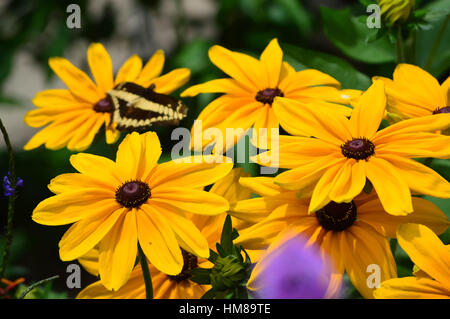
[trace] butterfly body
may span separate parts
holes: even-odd
[[[121,82],[114,88],[107,92],[108,97],[111,101],[114,108],[112,115],[113,122],[117,124],[116,129],[123,131],[147,131],[153,125],[178,125],[181,120],[186,117],[187,109],[186,105],[179,100],[167,95],[155,92],[153,84],[147,88],[131,82]]]

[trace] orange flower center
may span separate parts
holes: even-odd
[[[149,186],[145,183],[140,181],[131,181],[125,183],[121,186],[117,188],[115,195],[116,201],[125,207],[130,208],[136,208],[140,206],[144,203],[150,198],[151,194]]]
[[[343,155],[348,158],[352,158],[358,160],[365,160],[374,154],[375,147],[373,143],[365,137],[355,138],[341,145],[341,150]]]
[[[173,276],[168,276],[170,280],[176,281],[177,283],[183,281],[188,280],[191,276],[191,275],[190,271],[198,267],[198,260],[196,256],[188,252],[183,249],[181,249],[183,257],[183,262],[184,262],[182,270],[180,274]]]
[[[258,92],[255,98],[257,101],[262,103],[272,105],[274,98],[278,96],[283,97],[284,95],[282,91],[280,89],[276,88],[268,88]]]
[[[328,230],[337,231],[341,231],[346,229],[352,225],[356,219],[356,212],[357,214],[356,206],[353,201],[349,203],[337,203],[332,201],[324,207],[316,212],[316,217],[319,223],[324,229]]]
[[[113,111],[114,110],[112,101],[110,97],[108,96],[106,96],[106,97],[98,101],[93,107],[94,111],[101,113],[108,113]]]
[[[434,112],[433,110],[433,114],[449,113],[450,113],[450,106],[445,106],[447,107],[437,108]]]

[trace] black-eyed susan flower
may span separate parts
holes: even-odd
[[[208,285],[200,285],[190,280],[190,270],[197,268],[209,268],[213,265],[205,259],[197,258],[194,254],[183,249],[184,266],[181,272],[175,276],[168,275],[160,271],[150,264],[149,266],[152,277],[152,281],[155,299],[199,299],[202,295],[212,287]],[[92,284],[81,291],[77,298],[84,299],[101,299],[105,298],[110,299],[146,299],[145,285],[141,266],[137,265],[131,274],[130,278],[124,286],[117,291],[110,291],[106,289],[100,281]],[[232,170],[229,174],[218,181],[212,186],[209,192],[222,196],[231,203],[251,198],[251,191],[238,183],[239,178],[248,176],[241,167]],[[189,215],[190,219],[206,239],[211,249],[215,250],[216,243],[220,241],[221,232],[225,220],[226,214],[224,213],[216,216]],[[98,277],[98,249],[93,249],[85,255],[80,258],[79,261],[87,271]],[[243,223],[234,219],[233,224],[237,229],[241,229]],[[253,258],[257,261],[258,251],[251,252]],[[190,249],[187,245],[184,249]]]
[[[406,224],[400,226],[397,231],[398,242],[411,259],[415,264],[414,276],[392,279],[382,282],[380,287],[374,293],[375,298],[382,299],[450,299],[450,245],[444,245],[440,240],[430,229],[423,225],[417,224]]]
[[[441,84],[430,74],[426,71],[417,66],[409,64],[399,64],[395,69],[393,75],[393,79],[377,76],[373,78],[374,81],[379,80],[384,80],[387,98],[387,109],[388,120],[395,121],[426,116],[435,114],[446,113],[450,113],[450,76]]]
[[[264,249],[268,247],[268,252],[276,250],[285,233],[296,234],[306,239],[309,245],[315,244],[319,246],[325,259],[331,258],[332,264],[332,271],[326,296],[335,296],[340,289],[344,272],[348,274],[349,279],[358,291],[366,298],[371,298],[376,285],[367,285],[368,274],[367,270],[369,265],[375,265],[379,266],[380,282],[397,277],[396,264],[390,249],[388,238],[395,238],[397,227],[402,224],[412,222],[426,225],[439,234],[444,232],[450,224],[444,213],[435,205],[431,202],[421,198],[413,197],[412,201],[414,212],[406,216],[393,216],[385,212],[376,194],[360,194],[348,203],[339,203],[331,202],[314,214],[308,214],[309,199],[299,199],[295,191],[287,191],[273,183],[274,179],[267,177],[241,178],[241,183],[252,190],[261,197],[240,201],[232,206],[232,214],[241,219],[259,222],[241,232],[235,242],[251,249]],[[261,283],[258,278],[264,269],[264,262],[255,266],[247,287],[253,290],[261,289]]]
[[[329,114],[317,108],[310,108],[290,99],[277,98],[274,103],[274,111],[281,120],[281,126],[291,135],[302,135],[305,130],[312,137],[290,136],[281,136],[279,146],[279,159],[276,163],[267,161],[267,155],[271,155],[270,151],[259,154],[256,158],[263,166],[275,166],[291,169],[278,175],[275,179],[275,183],[289,190],[297,190],[300,196],[311,196],[310,212],[315,212],[331,201],[348,203],[363,190],[367,179],[371,182],[377,193],[385,210],[392,215],[405,215],[413,211],[411,196],[411,190],[418,193],[443,198],[450,198],[450,184],[433,170],[412,159],[421,157],[450,158],[450,137],[433,133],[450,127],[450,114],[443,113],[402,121],[381,130],[378,129],[385,113],[386,100],[383,81],[377,81],[357,99],[350,120],[343,116]]]
[[[295,100],[302,104],[314,102],[314,107],[322,109],[328,113],[349,116],[352,110],[342,104],[348,104],[352,97],[358,96],[360,92],[355,90],[338,90],[340,83],[332,77],[318,70],[308,69],[296,72],[287,62],[283,62],[283,53],[278,43],[277,39],[273,39],[264,50],[259,60],[248,55],[232,51],[217,45],[211,47],[208,53],[211,62],[231,77],[213,80],[205,83],[193,86],[182,92],[181,96],[195,96],[200,93],[225,93],[213,101],[200,113],[198,120],[202,121],[202,132],[212,127],[217,128],[226,136],[226,129],[240,129],[244,132],[253,126],[259,132],[260,128],[270,129],[279,127],[279,117],[273,112],[272,104],[275,97],[280,96]],[[191,145],[196,149],[202,148],[214,140],[210,137],[204,136],[201,145]],[[231,147],[241,135],[234,140],[228,142],[225,148]]]
[[[412,9],[414,8],[415,2],[414,0],[379,0],[378,3],[380,7],[381,11],[380,12],[382,16],[387,23],[391,25],[397,22],[405,22],[408,18]]]
[[[32,102],[39,108],[31,111],[25,115],[25,123],[32,127],[38,127],[47,126],[32,137],[25,146],[25,150],[31,150],[44,144],[49,149],[55,150],[65,147],[74,151],[83,151],[89,147],[98,131],[104,125],[106,129],[106,142],[111,144],[116,142],[120,134],[111,120],[112,106],[106,95],[108,91],[121,82],[132,82],[145,87],[154,84],[156,93],[169,94],[186,83],[190,76],[190,70],[183,68],[174,70],[160,77],[164,63],[164,54],[162,50],[157,51],[143,67],[141,57],[133,55],[122,66],[114,79],[112,60],[102,44],[94,43],[89,46],[87,53],[87,58],[95,83],[91,79],[88,75],[63,58],[57,57],[49,59],[49,66],[66,85],[68,89],[51,89],[37,93]]]
[[[98,245],[99,249],[99,273],[103,285],[110,290],[117,290],[126,282],[131,273],[136,259],[138,242],[150,262],[159,270],[169,275],[178,275],[183,267],[183,258],[180,246],[199,257],[208,258],[209,254],[208,242],[191,220],[186,217],[186,213],[209,215],[216,215],[227,211],[229,207],[228,201],[221,196],[210,192],[203,191],[201,187],[212,184],[229,173],[232,168],[232,163],[214,163],[206,158],[191,157],[190,161],[182,162],[171,161],[161,164],[157,163],[161,153],[160,143],[156,133],[150,132],[140,135],[134,132],[128,135],[119,146],[115,162],[100,156],[82,153],[71,156],[70,162],[79,173],[62,174],[50,181],[49,188],[56,195],[44,200],[34,209],[32,217],[35,222],[46,225],[61,225],[74,223],[64,235],[59,244],[60,258],[64,261],[74,260],[82,256]]]

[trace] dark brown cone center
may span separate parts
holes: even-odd
[[[375,148],[374,144],[369,140],[363,137],[364,138],[355,138],[346,142],[341,146],[341,150],[343,155],[348,158],[352,158],[358,160],[364,160],[368,158],[374,154]]]
[[[140,181],[131,181],[125,183],[117,189],[115,195],[117,202],[118,202],[125,207],[130,208],[134,208],[138,207],[144,203],[150,198],[151,194],[149,186],[145,183]]]
[[[198,267],[198,260],[196,256],[188,252],[183,249],[180,250],[182,250],[183,260],[184,264],[183,265],[182,271],[178,275],[172,276],[168,276],[170,280],[174,281],[179,282],[187,280],[191,277],[191,275],[190,271]]]
[[[280,89],[276,88],[268,88],[258,92],[255,98],[257,101],[262,103],[272,105],[274,98],[278,96],[283,98],[284,94]]]
[[[349,203],[337,203],[332,201],[324,207],[316,212],[316,217],[320,225],[324,228],[328,230],[337,231],[341,231],[346,229],[352,225],[356,219],[356,206],[353,201]]]
[[[439,108],[434,111],[433,110],[433,114],[439,114],[446,113],[450,113],[450,106],[446,106],[446,107]]]
[[[108,113],[113,111],[113,104],[111,98],[108,96],[98,101],[93,107],[94,111],[101,113]]]

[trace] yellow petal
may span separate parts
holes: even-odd
[[[397,231],[397,238],[400,245],[406,252],[411,259],[418,267],[440,283],[445,287],[450,287],[450,252],[435,234],[430,229],[423,225],[417,224],[404,224],[399,227]]]
[[[363,137],[370,139],[374,136],[377,131],[385,113],[386,103],[386,98],[384,86],[384,81],[375,81],[366,92],[363,93],[358,99],[351,116],[350,121],[350,126],[352,134],[354,138]]]
[[[272,177],[258,176],[260,177],[242,177],[239,179],[239,183],[246,188],[250,189],[255,193],[261,196],[271,196],[279,194],[284,190],[274,183],[274,178]]]
[[[134,82],[144,87],[148,87],[151,83],[151,81],[160,75],[163,69],[164,64],[165,60],[164,52],[161,50],[157,50],[144,66],[142,70],[139,75]]]
[[[158,186],[169,187],[184,187],[197,188],[212,184],[227,175],[232,170],[233,164],[231,163],[208,163],[211,158],[207,156],[203,157],[194,156],[186,159],[186,162],[171,161],[164,163],[158,165],[149,182],[152,189]]]
[[[105,121],[105,117],[110,115],[101,116],[94,116],[90,118],[77,129],[77,131],[70,140],[67,146],[68,149],[74,151],[83,151],[87,149],[91,145],[93,141],[95,136]]]
[[[80,190],[84,188],[88,188],[93,187],[104,189],[108,189],[113,192],[117,189],[112,185],[110,185],[104,181],[85,175],[77,173],[67,173],[59,175],[51,180],[48,187],[53,193],[58,194],[65,192],[69,192],[75,190]]]
[[[111,59],[109,55],[103,45],[99,43],[92,43],[89,47],[87,52],[88,60],[89,65],[93,76],[97,84],[98,88],[101,92],[106,92],[113,88],[114,84],[113,79],[113,68]]]
[[[214,193],[225,198],[231,203],[238,202],[236,201],[251,198],[251,190],[245,187],[241,184],[239,184],[239,180],[244,177],[250,176],[250,174],[245,172],[243,168],[234,168],[231,172],[221,179],[214,183],[209,192]]]
[[[201,258],[209,258],[209,245],[206,239],[192,221],[182,214],[175,212],[162,203],[152,203],[158,213],[166,218],[176,237],[181,247],[185,250]]]
[[[408,184],[392,164],[383,159],[372,156],[365,164],[367,178],[371,181],[386,212],[393,215],[407,215],[413,211],[411,197],[411,195]]]
[[[200,93],[227,93],[234,96],[245,96],[254,97],[255,92],[249,92],[244,88],[234,79],[225,78],[223,79],[216,79],[200,84],[192,86],[187,89],[181,93],[182,97],[192,96],[196,96]]]
[[[270,42],[262,53],[260,57],[260,61],[262,66],[264,66],[266,70],[266,74],[267,78],[268,88],[276,88],[279,84],[281,68],[282,68],[283,53],[278,43],[278,41],[276,38],[270,41]]]
[[[320,246],[321,250],[321,256],[324,263],[329,265],[328,268],[330,272],[330,280],[326,294],[326,298],[338,298],[342,289],[343,279],[345,268],[344,259],[342,256],[342,250],[341,246],[344,242],[345,245],[345,232],[338,232],[328,231],[324,236],[322,242]]]
[[[113,191],[96,188],[84,188],[68,192],[67,192],[50,197],[44,200],[37,205],[33,212],[32,219],[36,222],[45,225],[60,225],[69,224],[91,216],[95,215],[99,212],[105,212],[105,214],[112,212],[120,207],[118,203],[114,199],[114,193]],[[97,205],[101,202],[103,206]]]
[[[92,81],[85,73],[77,68],[67,60],[63,58],[55,57],[49,59],[49,66],[67,86],[72,94],[82,101],[85,101],[93,105],[99,100],[104,97],[101,91],[97,89],[96,85]]]
[[[209,49],[209,57],[212,63],[222,70],[237,81],[248,91],[253,91],[269,87],[267,81],[262,72],[262,69],[259,61],[252,57],[242,53],[234,52],[220,46],[216,45]]]
[[[59,253],[61,260],[68,261],[76,259],[84,255],[96,246],[116,223],[122,215],[126,213],[126,208],[119,208],[114,211],[112,210],[103,212],[101,211],[96,212],[96,215],[91,218],[86,218],[72,225],[64,235],[59,243]]]
[[[356,161],[352,159],[348,159],[342,167],[340,171],[336,176],[333,182],[333,186],[328,197],[332,200],[336,202],[348,202],[350,201],[359,194],[360,194],[364,187],[366,182],[365,165],[365,161]]]
[[[388,240],[373,229],[370,225],[359,222],[355,222],[345,233],[345,240],[346,244],[342,252],[347,273],[351,282],[364,298],[373,298],[374,287],[369,287],[369,277],[371,273],[367,271],[370,265],[377,265],[380,270],[380,282],[393,278],[397,276],[396,264],[391,252]]]
[[[380,287],[374,293],[374,297],[377,299],[450,299],[450,295],[447,289],[437,282],[427,278],[406,277],[402,278],[397,278],[382,282]]]
[[[136,215],[137,221],[137,231],[139,243],[146,256],[153,265],[159,270],[169,275],[177,275],[181,272],[183,265],[183,257],[175,236],[167,221],[159,215],[159,214],[152,206],[145,204],[141,206],[139,213]]]
[[[172,71],[149,82],[155,85],[155,91],[162,94],[169,94],[181,87],[189,81],[191,73],[189,69],[185,68],[180,68]]]
[[[308,87],[319,86],[332,86],[338,88],[342,85],[335,79],[329,75],[318,70],[312,69],[305,69],[297,72],[285,80],[280,88],[284,92],[285,96],[289,96],[297,93]]]
[[[98,257],[99,253],[97,245],[87,253],[82,256],[78,258],[78,262],[81,264],[84,269],[92,275],[98,277],[99,266],[98,265]]]
[[[207,215],[216,215],[229,210],[229,202],[220,196],[215,194],[200,190],[184,188],[181,185],[177,187],[172,187],[160,186],[156,188],[151,188],[152,194],[149,203],[154,201],[160,203],[164,203],[182,211],[196,214]]]
[[[110,185],[119,186],[122,181],[123,177],[118,172],[116,163],[109,159],[105,157],[100,156],[86,153],[80,153],[71,156],[70,161],[71,165],[79,172],[88,176],[102,180],[103,180]]]
[[[142,69],[142,61],[140,57],[136,55],[133,55],[123,64],[116,76],[116,78],[114,84],[116,85],[122,82],[134,82],[140,73]]]
[[[306,136],[312,136],[334,144],[339,145],[352,138],[351,134],[347,127],[348,125],[348,120],[343,116],[331,116],[321,110],[316,108],[312,105],[307,105],[291,99],[277,97],[274,101],[273,106],[275,113],[279,120],[282,127],[289,133],[293,135]]]
[[[108,289],[116,291],[126,283],[130,276],[137,256],[137,239],[136,216],[136,210],[132,209],[121,216],[105,237],[101,240],[99,248],[99,272],[102,284]]]
[[[392,155],[387,155],[385,156],[381,156],[392,164],[396,170],[406,182],[409,186],[410,189],[418,193],[443,198],[450,198],[450,183],[433,170],[426,166],[410,159]]]
[[[358,218],[374,227],[379,232],[385,236],[392,238],[395,238],[397,229],[400,225],[407,223],[415,223],[422,224],[430,228],[438,234],[442,233],[449,227],[450,223],[445,215],[436,205],[429,201],[418,197],[412,197],[413,209],[415,210],[410,214],[406,216],[395,216],[388,214],[386,214],[379,200],[375,199],[369,201],[361,205],[357,205],[357,210]]]

